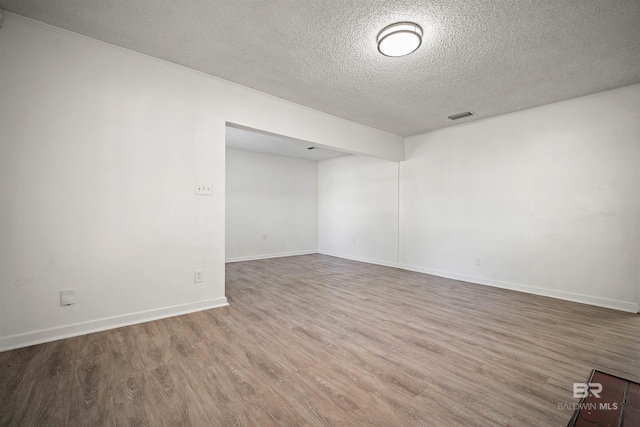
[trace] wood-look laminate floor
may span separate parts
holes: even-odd
[[[231,306],[0,353],[0,426],[188,426],[414,426],[566,426],[573,411],[557,409],[559,403],[572,403],[572,383],[587,381],[593,368],[638,381],[640,377],[640,316],[621,312],[320,255],[293,257],[228,264],[226,286]]]

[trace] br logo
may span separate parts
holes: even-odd
[[[573,383],[573,398],[585,398],[591,395],[596,398],[600,398],[600,394],[602,391],[603,387],[601,383]]]

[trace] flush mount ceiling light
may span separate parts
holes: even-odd
[[[386,27],[377,35],[377,43],[379,52],[386,56],[393,57],[405,56],[413,52],[419,48],[422,42],[423,30],[419,25],[409,22],[399,22]]]

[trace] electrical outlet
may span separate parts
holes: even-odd
[[[60,291],[60,305],[62,306],[66,306],[70,305],[75,304],[75,289],[66,289]]]
[[[199,269],[194,271],[194,282],[197,283],[203,282],[203,270],[201,269]]]
[[[480,258],[475,258],[475,265],[480,265]]]
[[[195,186],[195,194],[198,195],[212,195],[212,184],[210,183],[196,183]]]

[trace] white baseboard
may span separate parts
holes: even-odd
[[[614,309],[627,312],[635,313],[639,313],[639,303],[615,300],[598,297],[550,289],[540,288],[531,286],[493,280],[449,272],[409,265],[400,265],[401,269],[412,271],[468,282],[517,291],[575,302],[602,307]]]
[[[231,263],[236,262],[257,260],[266,259],[285,257],[293,256],[314,254],[318,253],[315,249],[310,251],[301,251],[271,254],[257,255],[238,257],[227,258],[225,261],[227,263]]]
[[[195,312],[229,305],[225,296],[216,299],[197,302],[156,309],[100,319],[25,333],[7,336],[0,338],[0,352],[72,337],[151,321]]]
[[[399,267],[398,263],[375,260],[367,258],[355,256],[341,254],[323,250],[317,252],[324,255],[332,256],[345,259],[362,262],[373,264],[390,267],[397,268]]]

